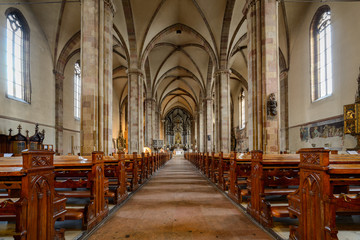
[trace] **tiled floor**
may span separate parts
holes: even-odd
[[[162,239],[166,240],[175,239],[202,239],[206,240],[215,239],[273,239],[269,235],[249,220],[242,212],[220,193],[206,180],[201,175],[189,162],[180,157],[176,157],[170,161],[159,172],[103,225],[99,230],[94,233],[90,239]]]

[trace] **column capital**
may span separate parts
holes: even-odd
[[[109,7],[113,14],[114,15],[116,11],[116,8],[113,2],[113,0],[104,0],[104,5],[108,7]]]
[[[156,103],[156,99],[154,98],[147,98],[143,101],[147,102],[151,102],[149,101],[154,102]]]
[[[250,8],[251,7],[255,5],[257,1],[260,1],[258,0],[247,0],[244,6],[243,11],[242,11],[245,17],[246,17],[248,12]]]
[[[214,74],[215,77],[217,77],[217,76],[222,74],[226,74],[230,75],[232,73],[230,69],[217,69]]]
[[[55,69],[54,68],[53,73],[57,79],[64,79],[65,78],[63,73]]]
[[[144,75],[143,71],[141,69],[133,68],[128,68],[130,69],[126,70],[126,72],[128,76],[133,75],[137,75],[141,77],[145,76]]]

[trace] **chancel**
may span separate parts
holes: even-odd
[[[360,239],[360,28],[360,2],[350,0],[98,0],[1,0],[0,5],[0,121],[0,239],[11,239],[226,239],[276,239],[311,240]]]

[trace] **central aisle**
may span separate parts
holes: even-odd
[[[202,239],[206,240],[213,239],[272,239],[269,235],[255,225],[236,207],[225,197],[219,192],[205,179],[201,175],[188,161],[181,157],[176,157],[171,160],[141,189],[126,203],[98,230],[94,233],[90,239],[154,239],[158,240],[187,239]]]

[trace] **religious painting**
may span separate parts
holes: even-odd
[[[301,127],[300,130],[300,137],[301,141],[308,141],[309,139],[309,131],[308,127]]]
[[[336,123],[328,124],[317,126],[311,127],[310,130],[310,137],[311,139],[318,138],[339,137],[343,137],[343,122],[338,122]]]

